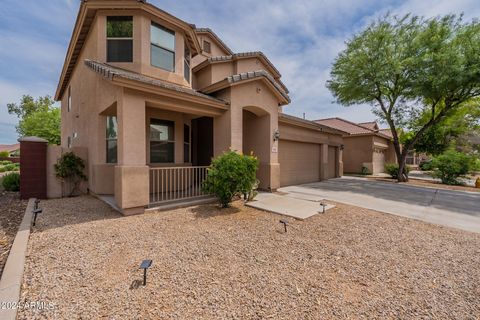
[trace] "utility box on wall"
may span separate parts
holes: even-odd
[[[44,139],[36,137],[23,137],[19,139],[20,145],[20,195],[22,199],[36,198],[41,199],[47,199],[47,151],[48,141]]]

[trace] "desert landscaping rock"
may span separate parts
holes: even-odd
[[[20,200],[18,192],[10,192],[4,191],[0,193],[0,277],[1,275],[8,256],[9,252],[14,240],[20,224],[23,218],[28,201]]]
[[[81,197],[41,202],[45,212],[39,219],[30,239],[21,299],[28,302],[35,301],[53,302],[54,310],[19,310],[19,319],[240,319],[311,319],[356,318],[380,319],[397,318],[472,319],[480,318],[480,235],[336,203],[336,207],[323,214],[301,221],[290,218],[288,232],[284,233],[276,215],[246,207],[238,200],[231,208],[220,210],[213,204],[161,212],[151,212],[137,216],[123,217],[94,197]],[[149,269],[147,286],[137,286],[143,275],[139,267],[142,259],[153,259],[153,266]]]

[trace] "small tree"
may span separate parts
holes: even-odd
[[[77,156],[72,152],[67,152],[60,157],[54,167],[56,175],[62,182],[66,181],[72,184],[72,188],[68,196],[73,196],[79,189],[80,183],[87,180],[87,178],[83,171],[85,167],[84,160]]]
[[[215,194],[219,199],[224,208],[229,206],[229,204],[235,196],[245,194],[250,194],[257,182],[256,176],[256,172],[258,168],[258,159],[252,155],[245,155],[239,154],[233,151],[229,151],[212,160],[211,168],[208,169],[206,179],[202,187],[204,192]]]
[[[393,137],[393,142],[398,161],[399,168],[398,181],[408,181],[408,176],[405,169],[407,154],[427,130],[449,117],[465,102],[480,96],[480,55],[477,50],[480,46],[480,22],[475,21],[464,25],[459,17],[449,16],[427,20],[417,17],[406,16],[402,19],[387,17],[373,23],[347,43],[347,48],[341,52],[334,63],[327,86],[340,103],[347,106],[355,104],[371,104],[376,115],[390,126]],[[410,135],[402,145],[398,132],[403,128]]]
[[[19,104],[13,103],[7,104],[8,113],[17,115],[19,119],[19,123],[16,128],[17,131],[20,136],[35,136],[43,138],[52,144],[60,144],[60,109],[54,106],[54,100],[52,100],[50,96],[40,97],[36,99],[29,95],[23,95]]]

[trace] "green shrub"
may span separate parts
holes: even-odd
[[[12,171],[16,168],[15,164],[11,163],[12,164],[8,164],[3,167],[7,170],[5,171]]]
[[[425,160],[427,161],[422,161],[419,165],[420,170],[425,171],[430,171],[434,169],[433,165],[433,161],[431,160]]]
[[[70,196],[74,195],[76,191],[78,191],[81,182],[87,180],[87,178],[83,171],[85,167],[85,163],[83,159],[77,156],[72,152],[67,152],[60,157],[57,162],[54,166],[56,177],[63,181],[67,181],[72,183],[72,188],[69,195]]]
[[[362,166],[361,170],[361,174],[364,175],[369,175],[370,173],[367,167],[363,166]]]
[[[398,179],[398,175],[399,165],[395,163],[387,163],[384,168],[386,173],[390,175],[393,179]],[[405,172],[408,174],[410,171],[410,167],[407,165],[405,165]]]
[[[4,166],[0,166],[0,173],[2,173],[6,171],[5,167]]]
[[[2,165],[5,165],[12,164],[12,162],[7,160],[2,160],[4,161],[0,161],[1,166]]]
[[[207,172],[207,176],[202,187],[204,192],[214,194],[218,197],[223,207],[227,207],[234,197],[238,195],[247,195],[250,200],[255,194],[255,187],[257,183],[256,174],[258,167],[258,159],[252,155],[243,155],[232,151],[224,153],[217,158],[213,159],[211,167]]]
[[[14,171],[20,171],[20,167],[15,166],[12,171],[16,172]]]
[[[434,176],[441,179],[442,183],[452,185],[458,185],[463,183],[457,179],[462,177],[468,173],[472,169],[473,159],[466,154],[451,150],[446,152],[443,154],[434,158],[433,160],[433,164],[435,168]]]
[[[20,175],[17,173],[9,173],[3,177],[2,184],[3,188],[8,191],[19,191],[20,189]]]
[[[10,155],[11,154],[7,151],[1,151],[0,154],[0,158],[8,158]]]

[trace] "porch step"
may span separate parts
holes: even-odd
[[[202,197],[182,199],[178,200],[161,202],[150,204],[149,207],[144,211],[162,211],[175,209],[184,207],[188,207],[203,204],[216,202],[218,199],[215,197],[210,195],[200,196]]]

